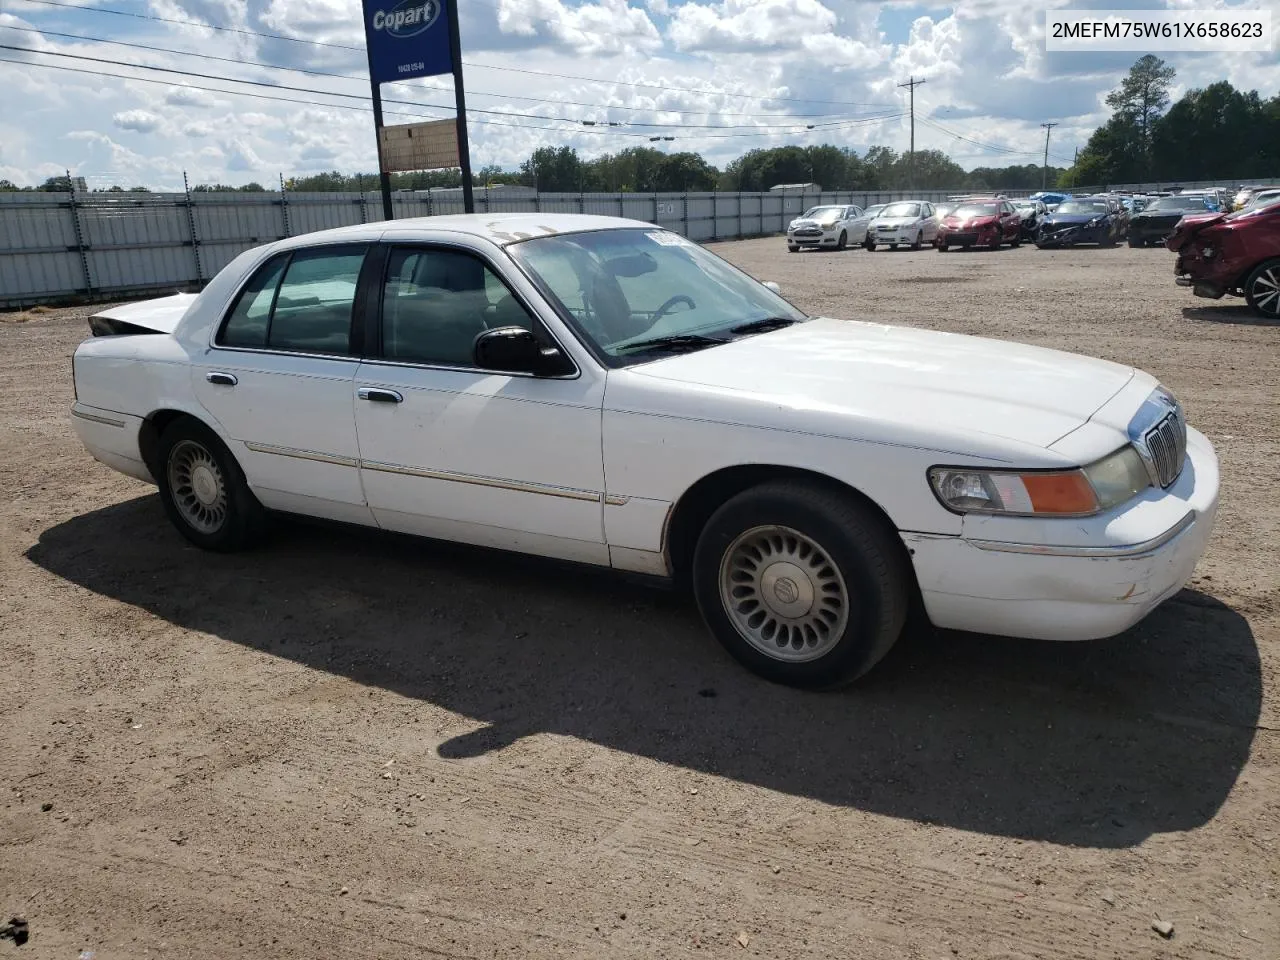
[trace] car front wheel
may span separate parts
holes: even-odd
[[[865,673],[886,654],[903,630],[909,602],[909,563],[895,534],[875,512],[852,496],[806,481],[775,481],[752,488],[727,501],[710,519],[698,539],[693,562],[693,587],[699,608],[711,631],[736,659],[768,680],[805,688],[831,688],[850,682]]]
[[[166,514],[180,533],[197,546],[213,551],[230,552],[249,546],[260,536],[265,523],[265,511],[248,486],[242,471],[226,447],[214,433],[196,420],[183,417],[166,426],[159,440],[155,474]]]
[[[847,234],[843,230],[840,234],[836,245],[836,249],[842,251],[847,248]]]
[[[1271,320],[1280,319],[1280,258],[1262,262],[1249,276],[1244,283],[1244,290],[1247,303],[1258,315]]]

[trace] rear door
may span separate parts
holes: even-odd
[[[343,244],[306,248],[283,253],[266,262],[249,280],[218,327],[210,347],[192,367],[193,390],[202,405],[235,443],[235,454],[258,498],[270,508],[354,522],[373,523],[360,483],[352,390],[360,353],[361,325],[356,322],[356,291],[369,248],[368,244]]]

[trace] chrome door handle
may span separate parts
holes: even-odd
[[[212,384],[230,386],[234,386],[238,383],[238,379],[234,374],[217,371],[211,371],[206,374],[205,380]]]
[[[397,404],[403,402],[403,396],[398,391],[380,388],[359,387],[356,394],[360,399],[373,402]]]

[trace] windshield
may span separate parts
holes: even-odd
[[[1057,207],[1056,212],[1060,214],[1082,214],[1099,215],[1108,213],[1108,204],[1104,201],[1076,201],[1065,201]]]
[[[957,205],[954,203],[944,203],[935,205],[936,215],[941,218],[949,215],[954,210]]]
[[[882,204],[878,205],[874,205],[867,208],[864,212],[863,216],[869,218],[873,218],[879,215],[883,210],[885,205]]]
[[[1021,211],[1026,210],[1034,210],[1038,209],[1036,202],[1014,202],[1015,208]]]
[[[731,339],[733,327],[773,317],[796,323],[807,317],[767,288],[703,248],[673,233],[656,229],[613,229],[532,239],[509,246],[510,255],[538,282],[556,305],[571,318],[604,357],[624,363],[653,359],[653,348],[629,347],[634,343],[662,337],[697,336]]]
[[[990,216],[995,216],[998,212],[998,208],[996,204],[992,203],[968,203],[959,205],[953,212],[953,216],[960,218],[966,218]]]
[[[1202,198],[1197,196],[1179,197],[1160,198],[1150,203],[1146,208],[1146,212],[1202,211],[1206,209],[1206,204]]]
[[[879,214],[882,217],[919,217],[919,204],[911,202],[898,202],[887,205]]]
[[[832,206],[820,206],[811,208],[802,215],[803,219],[812,219],[822,221],[829,221],[839,219],[843,216],[844,207]]]

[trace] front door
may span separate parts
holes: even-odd
[[[403,245],[389,249],[380,306],[380,344],[360,366],[355,378],[356,418],[364,490],[378,525],[394,530],[600,564],[609,563],[602,527],[604,486],[601,445],[602,376],[596,371],[567,370],[562,376],[540,377],[478,370],[472,360],[474,338],[486,329],[518,325],[554,342],[524,304],[533,289],[513,276],[510,286],[478,252],[447,245]]]
[[[255,273],[222,323],[212,345],[191,368],[195,396],[233,442],[234,453],[258,499],[267,507],[354,522],[373,523],[360,483],[352,385],[359,362],[352,340],[355,293],[368,246],[346,244],[286,252],[271,259]]]

